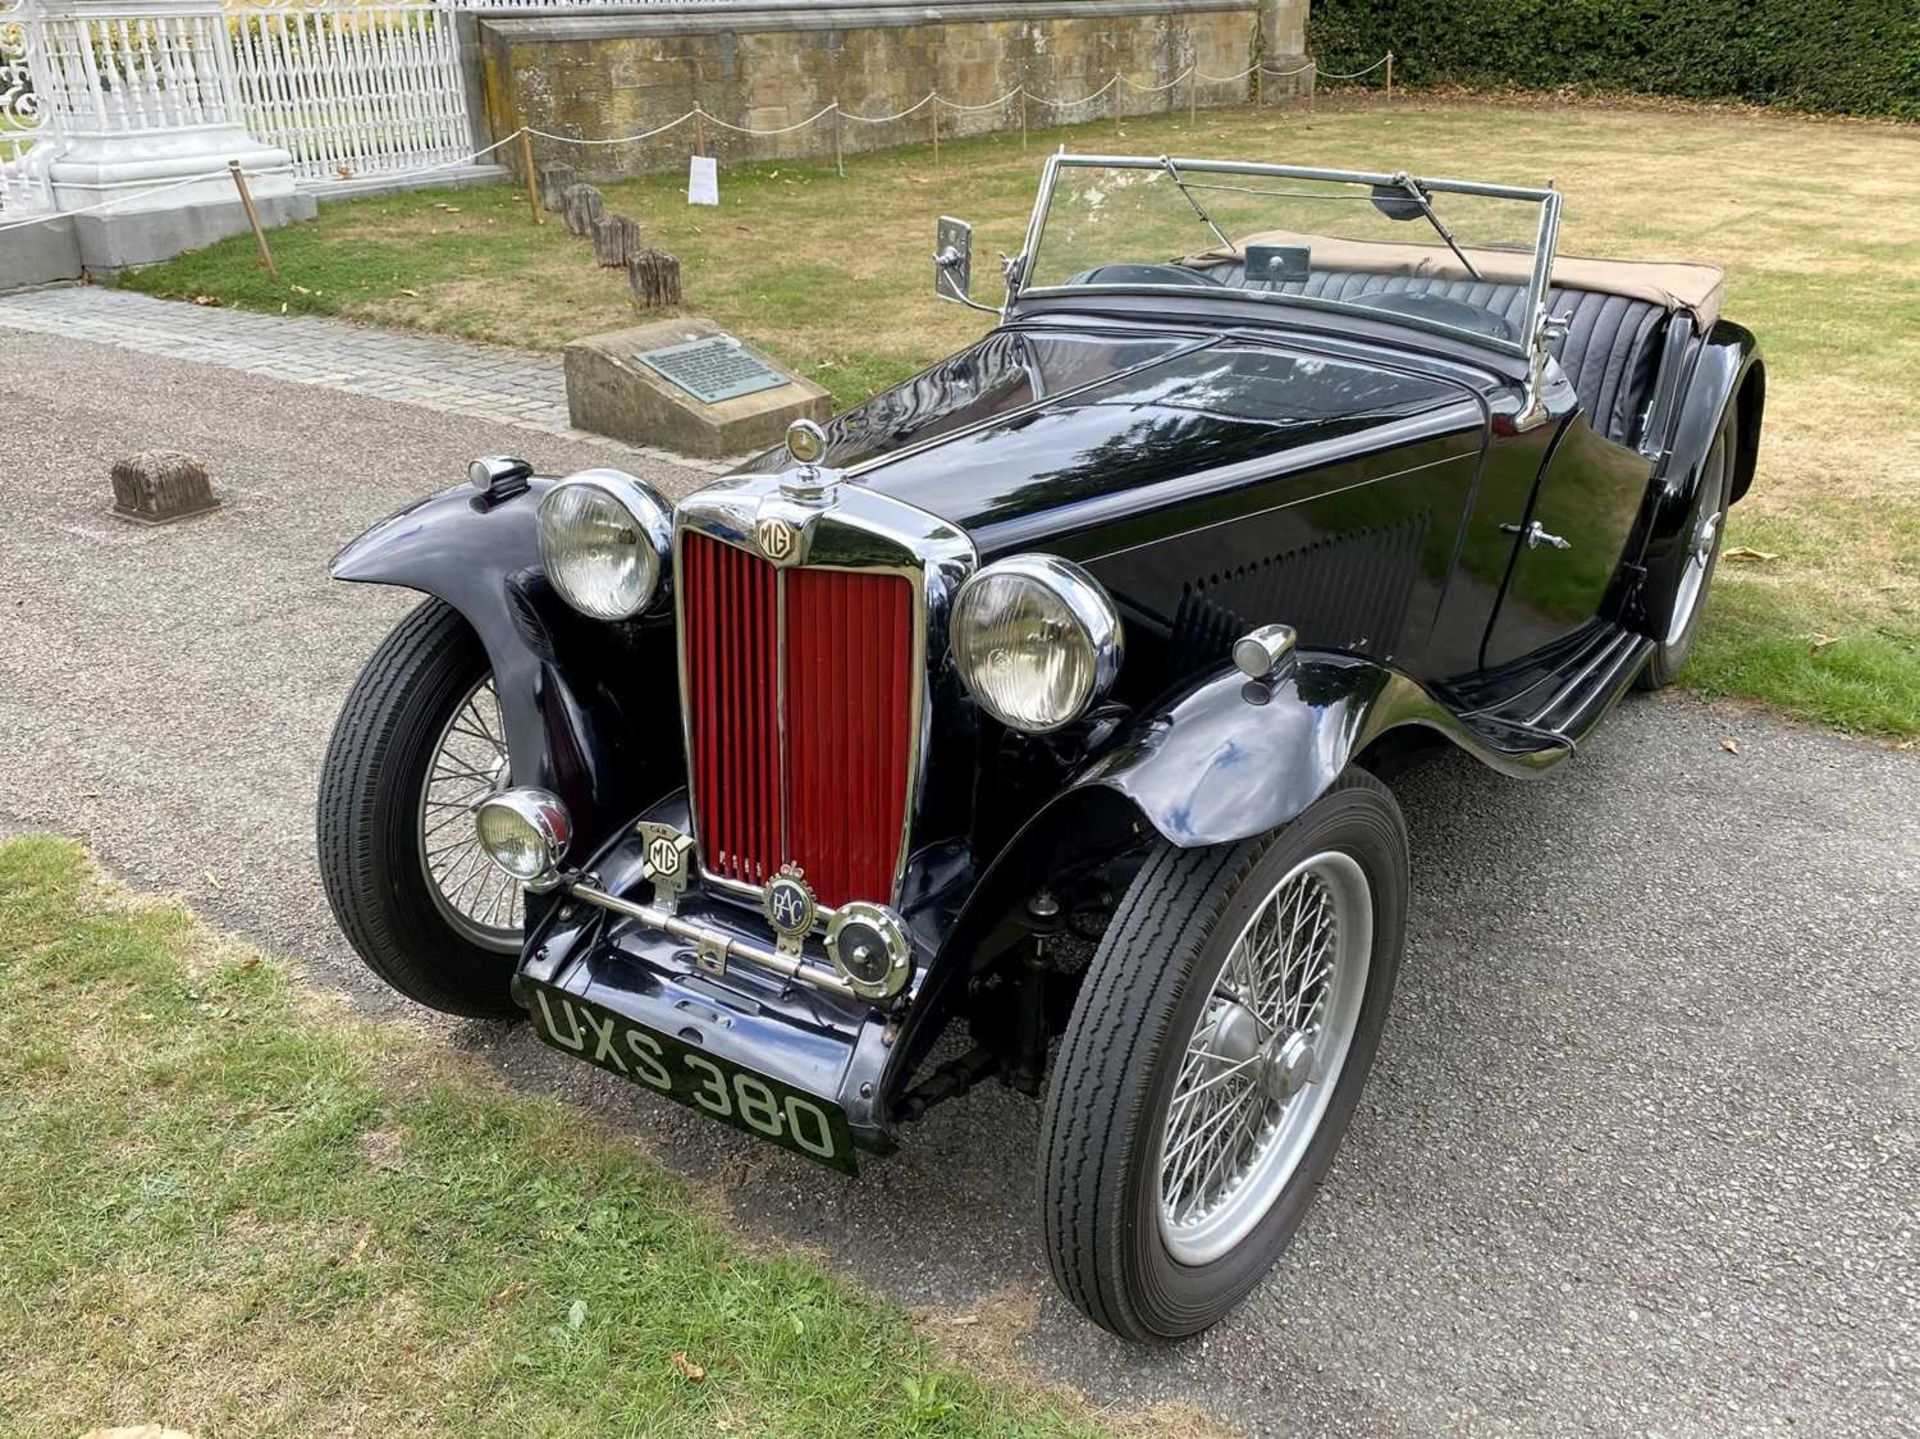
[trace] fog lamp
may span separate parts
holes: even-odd
[[[476,837],[490,862],[535,893],[549,890],[558,882],[558,866],[565,855],[571,836],[571,821],[560,799],[545,790],[523,788],[503,791],[489,796],[475,810]]]

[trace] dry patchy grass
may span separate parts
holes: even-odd
[[[553,1101],[505,1095],[474,1064],[408,1027],[372,1024],[306,998],[273,963],[205,933],[178,904],[131,900],[102,882],[75,845],[32,837],[0,845],[0,1273],[0,1439],[55,1439],[113,1426],[157,1423],[202,1436],[748,1435],[1023,1439],[1103,1433],[1085,1402],[1008,1370],[975,1370],[944,1358],[897,1312],[768,1241],[751,1249],[714,1218],[711,1197],[660,1173],[622,1141]]]

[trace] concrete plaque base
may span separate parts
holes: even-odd
[[[568,344],[563,357],[571,423],[578,427],[632,443],[699,458],[722,458],[749,455],[779,443],[791,421],[802,418],[823,421],[831,415],[827,391],[807,380],[790,376],[785,384],[708,405],[634,357],[639,354],[725,334],[710,320],[686,317],[590,336]],[[785,372],[768,357],[742,343],[741,348],[771,368]]]

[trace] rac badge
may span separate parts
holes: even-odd
[[[817,913],[817,900],[798,865],[785,864],[767,887],[764,902],[766,917],[779,936],[778,946],[783,952],[796,953],[805,937],[811,932]]]
[[[785,564],[795,556],[799,545],[799,535],[794,525],[782,517],[766,517],[756,523],[754,533],[757,546],[766,559],[777,565]]]

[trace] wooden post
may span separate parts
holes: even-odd
[[[933,162],[935,169],[940,167],[940,136],[939,117],[940,103],[936,92],[930,103]]]
[[[707,153],[705,129],[705,111],[697,104],[694,113],[694,154],[703,156]]]
[[[1028,98],[1024,80],[1019,87],[1021,144],[1023,153],[1027,152],[1028,144]]]
[[[260,262],[277,283],[280,277],[241,166],[237,159],[229,162],[230,173],[235,184],[246,215],[256,240]]]
[[[536,226],[543,224],[541,209],[539,178],[535,171],[529,130],[523,126],[519,133],[519,144],[523,173],[523,181],[527,189],[530,212]]]
[[[842,129],[843,129],[842,114],[836,97],[832,104],[834,115],[833,142],[834,157],[837,174],[841,180],[845,178]]]
[[[1116,140],[1122,137],[1122,124],[1121,99],[1125,86],[1117,72],[1111,84],[1111,93],[1113,97],[1111,105],[1112,116],[1115,127]]]
[[[630,293],[636,309],[647,310],[679,305],[681,298],[681,269],[678,259],[658,249],[644,248],[634,255],[628,263]]]
[[[1197,128],[1197,88],[1199,80],[1197,62],[1189,65],[1189,130]]]
[[[1387,100],[1391,101],[1393,93],[1393,81],[1394,59],[1393,51],[1389,50],[1386,54],[1385,61],[1385,92]]]
[[[1253,99],[1256,109],[1263,104],[1263,91],[1264,59],[1260,58],[1253,69]]]

